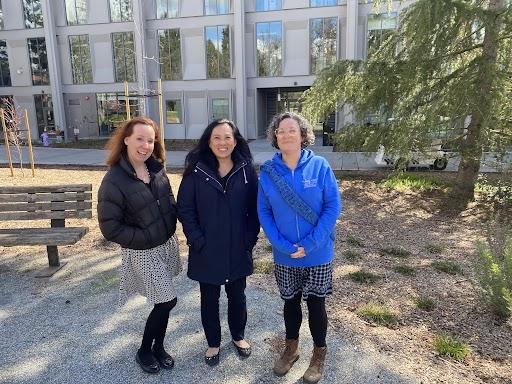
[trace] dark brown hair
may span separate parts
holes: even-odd
[[[314,134],[313,129],[307,120],[301,115],[297,113],[293,112],[284,112],[274,116],[267,129],[267,138],[271,143],[274,148],[279,149],[277,142],[277,138],[276,131],[283,120],[289,118],[295,120],[299,126],[302,139],[301,148],[305,148],[310,145],[314,144],[315,138]]]
[[[119,162],[121,156],[126,153],[126,144],[124,143],[124,139],[132,135],[134,126],[138,124],[147,125],[153,128],[155,135],[155,141],[152,156],[158,161],[163,164],[165,161],[165,151],[160,139],[160,131],[156,123],[148,117],[137,117],[125,122],[117,127],[114,133],[105,146],[110,152],[107,158],[106,163],[110,168]]]

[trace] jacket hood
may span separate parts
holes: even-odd
[[[313,151],[308,149],[303,149],[302,148],[300,157],[296,169],[304,167],[307,164],[313,159],[314,155]],[[273,156],[272,160],[273,164],[274,164],[279,168],[288,169],[288,167],[284,162],[282,158],[282,152],[278,152]]]

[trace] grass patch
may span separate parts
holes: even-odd
[[[119,275],[117,271],[113,272],[109,272],[101,274],[97,280],[91,283],[90,289],[92,294],[100,294],[109,291],[113,287],[119,285]]]
[[[437,190],[446,191],[448,186],[438,179],[433,177],[429,177],[410,174],[408,173],[401,172],[399,173],[395,173],[393,174],[382,182],[381,183],[382,186],[388,188],[401,192],[411,190],[423,192]]]
[[[393,266],[393,271],[400,274],[407,276],[411,276],[415,275],[416,272],[414,268],[407,265],[398,265],[394,267]]]
[[[444,261],[433,261],[431,265],[432,267],[438,271],[446,273],[451,275],[462,274],[462,269],[459,264],[456,263],[452,261],[446,260]]]
[[[439,355],[449,357],[454,359],[458,361],[464,361],[469,353],[469,346],[456,338],[452,336],[446,335],[440,335],[442,336],[437,336],[434,342],[434,349]]]
[[[346,239],[347,243],[351,246],[358,247],[364,247],[364,242],[359,238],[355,236],[349,234]]]
[[[256,259],[253,264],[254,266],[254,273],[261,274],[272,274],[274,269],[274,264],[272,260],[264,259]]]
[[[436,304],[434,300],[428,297],[422,296],[414,299],[414,303],[418,309],[425,311],[431,311],[435,308]]]
[[[426,243],[425,249],[428,253],[433,254],[439,254],[444,250],[444,246],[440,244],[434,243],[428,243],[427,245]]]
[[[398,320],[396,315],[392,312],[384,305],[370,303],[365,305],[361,307],[356,311],[357,315],[367,321],[380,325],[388,327],[392,327],[397,325]]]
[[[342,252],[343,256],[348,260],[352,261],[357,260],[362,258],[362,254],[357,250],[353,249],[348,249]]]
[[[380,253],[383,255],[391,256],[401,258],[405,258],[411,255],[411,252],[401,247],[386,247],[380,249]]]
[[[352,281],[357,282],[361,284],[372,284],[376,282],[380,277],[374,273],[362,270],[359,271],[347,274]]]

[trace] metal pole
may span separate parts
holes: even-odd
[[[4,113],[4,109],[0,107],[0,112],[3,129],[4,135],[6,153],[7,155],[10,169],[11,177],[14,177],[12,161],[9,144],[9,139],[6,125]]]
[[[25,108],[24,115],[25,120],[25,124],[27,131],[27,136],[29,149],[30,163],[31,163],[32,177],[35,177],[34,162],[33,150],[32,148],[31,135],[28,117],[28,113],[26,109]]]
[[[164,148],[164,154],[165,152],[165,140],[164,123],[163,104],[162,85],[161,78],[159,78],[157,84],[158,101],[159,109],[159,120],[161,141],[162,145]],[[164,162],[164,168],[166,168],[166,162]]]
[[[131,118],[129,102],[129,97],[128,82],[126,81],[125,80],[124,85],[125,100],[126,112],[127,120],[130,120]]]

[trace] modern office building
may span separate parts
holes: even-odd
[[[28,110],[32,135],[38,137],[46,126],[49,131],[59,127],[67,137],[72,137],[74,128],[80,128],[80,137],[93,137],[109,135],[115,126],[126,117],[124,83],[128,81],[129,103],[132,114],[145,114],[159,121],[157,82],[161,77],[166,139],[193,139],[198,137],[208,122],[215,118],[226,117],[236,121],[245,137],[252,139],[263,135],[269,119],[278,111],[300,109],[298,99],[302,91],[311,86],[318,71],[338,59],[364,59],[389,29],[396,28],[398,11],[412,1],[394,2],[392,12],[378,13],[369,0],[0,0],[0,94],[2,98],[12,97],[21,108]],[[344,124],[345,116],[340,112],[334,117],[338,128]]]

